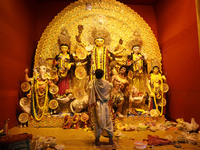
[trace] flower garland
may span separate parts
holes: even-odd
[[[39,109],[43,109],[44,105],[42,106],[40,106],[38,98],[38,93],[41,97],[40,98],[44,97],[44,93],[40,93],[38,89],[39,89],[39,85],[44,84],[48,83],[47,82],[47,81],[46,79],[44,83],[40,82],[37,80],[36,83],[35,94],[36,92],[36,99],[37,105]],[[48,85],[47,84],[45,89],[48,90]],[[47,94],[48,91],[45,93]],[[36,79],[37,79],[37,78],[36,77]],[[46,99],[46,98],[45,97],[45,99]]]
[[[39,121],[43,118],[44,115],[46,110],[48,109],[47,106],[48,100],[49,102],[48,95],[48,85],[46,85],[46,90],[45,101],[43,107],[38,108],[41,109],[42,109],[42,113],[41,117],[38,117],[36,110],[35,101],[34,96],[35,98],[34,93],[35,92],[32,92],[32,96],[33,110],[33,114],[36,120]],[[38,99],[38,95],[36,91],[36,101],[38,105],[39,106],[40,106],[39,103]],[[38,83],[37,84],[36,82],[35,89],[36,89],[38,85]],[[36,79],[37,81],[38,82],[37,77]],[[34,80],[33,83],[34,85]],[[46,81],[45,82],[46,84]]]
[[[105,74],[107,73],[107,64],[106,62],[108,61],[107,56],[107,51],[106,47],[103,47],[103,49],[101,48],[100,50],[99,48],[95,46],[94,49],[93,55],[94,59],[94,64],[92,70],[95,71],[97,69],[102,69],[104,72],[103,80],[104,78],[105,80],[106,76]]]

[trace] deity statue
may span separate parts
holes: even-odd
[[[71,60],[70,61],[69,46],[67,45],[62,45],[61,46],[60,45],[61,51],[57,57],[56,55],[57,62],[56,62],[58,66],[58,72],[59,78],[65,78],[67,75],[69,70],[70,70],[72,64],[74,64],[70,62]]]
[[[70,48],[71,44],[70,40],[70,36],[68,32],[66,26],[62,27],[60,32],[58,36],[58,42],[59,50],[60,50],[58,54],[54,57],[53,62],[53,68],[54,72],[58,72],[56,73],[57,75],[56,80],[58,81],[57,85],[58,85],[59,90],[58,94],[62,96],[65,94],[65,91],[70,89],[70,73],[71,67],[74,63],[72,61],[72,56],[70,52]]]
[[[152,97],[151,107],[152,105],[151,109],[152,109],[151,111],[156,113],[156,115],[163,115],[164,100],[164,96],[163,87],[165,80],[166,82],[166,78],[163,74],[162,76],[160,70],[158,66],[154,66],[151,72],[150,73],[150,83],[148,87],[149,87],[149,90],[151,94],[150,95],[151,99]]]
[[[121,115],[126,113],[126,112],[124,113],[123,110],[125,102],[127,105],[128,101],[128,91],[129,83],[127,77],[127,75],[128,71],[126,66],[124,65],[120,67],[119,72],[119,73],[112,76],[113,90],[112,88],[111,94],[111,98],[113,107],[117,109],[116,111],[116,115],[120,116],[118,117],[123,117],[123,115]]]
[[[58,73],[59,81],[58,80],[59,93],[57,94],[64,95],[66,90],[70,88],[69,77],[69,71],[72,65],[73,65],[71,57],[69,51],[69,46],[64,44],[60,46],[61,50],[61,52],[57,55],[55,59],[57,61],[54,63],[57,67],[58,69]]]
[[[94,30],[92,34],[94,40],[95,46],[93,48],[91,55],[91,71],[90,69],[91,75],[91,80],[94,79],[94,71],[97,69],[102,69],[105,73],[103,77],[103,79],[109,80],[110,76],[110,69],[109,62],[111,62],[112,58],[111,53],[108,49],[108,47],[106,46],[110,41],[109,37],[109,33],[107,33],[105,29],[105,31]]]
[[[148,92],[148,88],[147,86],[148,82],[147,69],[147,55],[141,51],[142,49],[143,42],[139,31],[135,30],[133,34],[133,40],[130,41],[128,46],[131,50],[131,54],[128,56],[127,65],[130,66],[130,70],[128,76],[132,85],[133,86],[134,86],[138,89],[140,93],[143,93]]]
[[[32,109],[33,115],[37,121],[40,121],[44,115],[48,112],[49,108],[48,104],[50,99],[48,93],[49,89],[50,88],[48,87],[53,85],[53,83],[50,78],[50,76],[47,72],[47,69],[45,63],[40,61],[39,67],[37,68],[35,68],[33,77],[31,78],[28,77],[28,69],[29,68],[25,69],[25,79],[27,82],[31,82],[31,88],[30,93],[28,93],[27,97],[30,97],[32,100]]]
[[[135,45],[134,47],[133,45],[132,51],[133,49],[133,53],[131,55],[131,62],[133,66],[132,65],[133,69],[133,73],[134,77],[139,76],[140,76],[145,72],[144,68],[145,70],[145,62],[144,62],[146,58],[145,59],[144,55],[141,54],[141,47],[139,45]]]
[[[86,127],[87,123],[87,116],[85,115],[80,119],[80,113],[87,112],[89,106],[89,90],[90,92],[89,81],[95,80],[95,70],[101,69],[104,73],[102,79],[113,83],[112,95],[112,99],[108,98],[108,102],[111,112],[112,120],[115,120],[113,106],[116,114],[120,117],[129,114],[135,114],[135,108],[133,105],[140,100],[145,103],[146,97],[150,96],[149,89],[154,94],[151,94],[152,100],[155,100],[160,112],[164,99],[160,98],[151,86],[155,83],[150,84],[148,89],[146,82],[151,68],[156,64],[161,67],[161,56],[158,44],[152,31],[142,18],[133,11],[128,12],[125,6],[114,1],[110,2],[107,0],[98,2],[94,1],[88,1],[80,0],[65,9],[55,17],[43,33],[36,50],[34,61],[34,74],[29,79],[28,72],[26,68],[26,83],[21,87],[27,96],[22,98],[19,103],[23,111],[31,115],[30,125],[39,127],[46,126],[60,126],[62,118],[64,123],[63,128],[78,128],[78,123],[82,121]],[[117,9],[117,14],[110,11],[111,2]],[[77,114],[69,122],[71,113]],[[137,22],[131,23],[127,23],[127,18],[131,21],[137,20]],[[40,63],[41,57],[46,63]],[[148,73],[147,72],[146,61],[148,61]],[[126,11],[127,16],[120,12]],[[153,74],[150,81],[154,79]],[[149,95],[145,97],[147,91]],[[145,54],[148,54],[148,60]],[[56,123],[51,125],[57,119]],[[134,29],[138,30],[133,33]],[[51,112],[55,114],[51,116]],[[105,95],[106,91],[102,93]],[[103,122],[105,117],[102,118]],[[141,35],[139,31],[141,29]],[[66,113],[67,115],[63,118]]]
[[[147,82],[146,78],[148,77],[146,77],[147,71],[147,66],[146,59],[147,59],[146,55],[142,55],[141,52],[141,46],[139,45],[134,45],[132,48],[133,53],[131,53],[130,58],[129,56],[130,61],[129,65],[131,66],[132,74],[132,85],[134,85],[139,91],[139,92],[143,93],[146,92]]]

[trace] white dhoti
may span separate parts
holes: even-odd
[[[111,112],[109,107],[107,103],[110,97],[110,92],[112,88],[112,85],[107,81],[103,79],[96,79],[98,80],[91,81],[90,86],[91,90],[90,94],[89,103],[90,105],[95,104],[93,108],[90,108],[94,110],[90,112],[92,113],[91,117],[91,120],[94,126],[94,131],[96,139],[97,138],[99,138],[103,131],[104,130],[108,133],[109,137],[113,138],[113,124],[111,116]]]
[[[102,135],[103,130],[105,130],[111,138],[112,136],[113,138],[113,122],[112,122],[110,109],[107,103],[108,102],[104,102],[102,103],[101,101],[97,100],[97,103],[95,107],[96,107],[96,123],[94,123],[95,131],[94,129],[95,133],[95,137],[100,137],[101,133]]]

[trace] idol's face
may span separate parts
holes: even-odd
[[[67,52],[69,48],[67,47],[69,46],[63,45],[65,46],[61,46],[61,50],[63,53]]]
[[[47,69],[46,71],[46,66],[40,66],[40,70],[39,68],[40,72],[40,74],[42,74],[46,73]]]
[[[160,71],[159,70],[156,66],[153,70],[153,73],[156,74]]]
[[[104,39],[100,38],[96,38],[98,39],[95,39],[95,44],[98,46],[102,46],[104,43]]]
[[[135,54],[136,53],[140,53],[140,47],[138,46],[136,46],[132,48]]]

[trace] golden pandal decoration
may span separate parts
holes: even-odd
[[[59,89],[57,85],[51,85],[49,89],[49,92],[52,94],[57,94],[59,91]]]
[[[82,66],[78,66],[80,67],[77,67],[75,71],[75,75],[78,79],[82,79],[86,77],[87,73],[84,67]]]
[[[21,113],[18,118],[19,122],[22,123],[26,123],[29,119],[29,115],[26,113]]]
[[[133,33],[133,34],[130,39],[130,40],[127,44],[128,49],[131,50],[132,50],[133,45],[134,46],[138,46],[142,47],[143,43],[143,41],[141,37],[141,35],[139,31],[135,30]]]
[[[119,39],[123,39],[124,45],[128,45],[131,40],[135,40],[135,37],[133,37],[133,34],[140,35],[142,41],[142,45],[141,54],[145,53],[148,57],[148,61],[147,62],[148,66],[148,70],[151,70],[153,65],[155,64],[161,68],[161,55],[157,40],[153,32],[149,26],[134,10],[123,4],[115,0],[84,0],[80,0],[72,3],[59,13],[50,23],[45,30],[37,46],[34,64],[35,68],[39,62],[39,58],[42,57],[45,61],[47,57],[48,58],[54,58],[59,52],[58,38],[59,39],[66,34],[63,30],[64,27],[71,38],[70,39],[70,43],[72,50],[77,44],[76,37],[73,35],[77,35],[78,30],[77,27],[80,24],[84,26],[84,30],[82,32],[82,36],[81,41],[85,43],[85,45],[91,45],[93,41],[93,36],[92,32],[96,28],[97,31],[108,31],[109,35],[109,40],[105,40],[105,45],[109,46],[111,51],[119,43]],[[90,9],[86,9],[88,2],[91,6]],[[49,60],[47,66],[51,66],[50,62]],[[130,52],[131,50],[126,49]]]
[[[30,90],[30,84],[27,82],[25,82],[21,84],[21,88],[23,92],[26,92]]]
[[[54,99],[55,100],[51,100],[49,103],[49,107],[52,109],[56,109],[58,106],[58,101]]]

